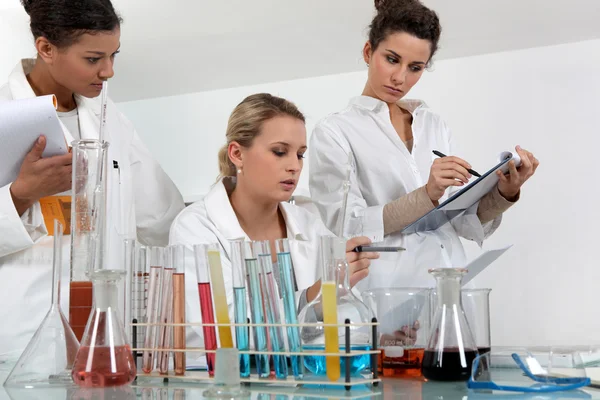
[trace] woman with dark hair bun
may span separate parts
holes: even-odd
[[[460,237],[481,243],[499,226],[503,212],[518,200],[522,184],[533,175],[539,163],[533,154],[517,146],[516,150],[523,163],[517,168],[512,160],[508,175],[498,174],[499,183],[494,189],[460,216],[434,230],[404,235],[402,230],[445,200],[452,188],[460,188],[471,179],[470,164],[455,155],[455,147],[449,129],[441,118],[422,101],[404,99],[412,87],[418,83],[425,69],[430,65],[437,50],[442,30],[437,14],[417,0],[375,0],[377,11],[370,26],[368,39],[363,47],[363,57],[368,69],[368,76],[362,95],[352,99],[346,109],[328,116],[317,124],[311,137],[309,154],[311,195],[329,229],[335,229],[344,217],[347,236],[367,236],[374,242],[383,242],[387,246],[402,246],[408,250],[400,253],[382,253],[379,259],[373,261],[370,275],[359,283],[360,289],[384,287],[432,286],[433,281],[426,271],[432,267],[466,266],[465,254]],[[346,178],[346,165],[350,151],[354,160],[346,215],[340,215],[342,196],[339,189]],[[433,149],[449,156],[441,158],[434,156]]]
[[[100,95],[104,82],[114,76],[113,65],[120,46],[120,18],[109,0],[21,0],[28,15],[38,57],[21,60],[11,73],[6,84],[0,87],[0,102],[53,94],[57,97],[57,111],[67,144],[79,139],[98,139],[100,122],[100,105],[96,98]],[[0,331],[0,353],[24,348],[43,318],[51,297],[52,275],[52,241],[40,202],[51,196],[70,195],[72,168],[71,154],[42,157],[46,142],[43,131],[23,161],[17,179],[0,189],[0,290],[3,300],[0,315],[3,327]],[[137,239],[146,245],[167,245],[170,223],[184,206],[181,194],[143,144],[131,123],[118,110],[110,99],[107,105],[105,140],[109,142],[108,154],[107,257],[109,265],[122,265],[121,249],[123,238]],[[68,273],[69,238],[65,238],[63,272]],[[63,307],[68,307],[69,293],[63,289]],[[68,285],[69,277],[65,274],[64,284]],[[82,333],[82,328],[75,332],[79,337]]]

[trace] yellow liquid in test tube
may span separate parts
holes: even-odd
[[[213,293],[217,323],[220,324],[230,324],[230,320],[229,315],[221,262],[219,251],[213,250],[208,250],[208,256],[210,272],[210,276]],[[218,330],[220,339],[220,347],[225,348],[233,348],[233,343],[231,330],[231,326],[218,326]]]
[[[335,282],[326,282],[321,284],[321,289],[323,300],[323,320],[324,324],[337,324],[337,286]],[[339,349],[338,326],[333,326],[331,327],[324,327],[325,337],[325,353],[338,353]],[[337,381],[340,377],[340,361],[338,356],[326,356],[326,370],[328,378],[332,381]]]

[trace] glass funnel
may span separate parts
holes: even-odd
[[[354,324],[370,323],[372,314],[367,307],[352,291],[349,284],[349,266],[345,257],[346,243],[345,239],[331,236],[322,236],[320,244],[320,252],[323,271],[321,283],[321,289],[317,297],[303,308],[298,317],[299,324],[318,324],[314,326],[301,326],[302,347],[303,351],[338,351],[345,352],[345,320],[348,319]],[[351,351],[367,351],[371,349],[371,341],[370,326],[351,326],[350,331]],[[314,374],[321,375],[327,374],[331,379],[335,379],[329,366],[333,362],[333,358],[324,356],[306,355],[304,359],[305,367]],[[370,355],[358,355],[351,357],[351,373],[355,375],[370,365]],[[335,357],[340,365],[344,371],[345,358],[341,357]],[[336,327],[324,327],[323,324],[337,323],[343,326]]]
[[[467,381],[471,372],[472,363],[477,354],[477,348],[463,309],[461,299],[461,279],[468,270],[459,268],[439,268],[428,270],[434,276],[437,282],[437,306],[431,326],[431,334],[425,350],[422,365],[423,376],[428,379],[443,381]]]
[[[40,326],[23,352],[4,384],[8,387],[20,386],[33,387],[55,384],[72,384],[70,371],[79,348],[79,344],[60,307],[60,283],[62,259],[62,245],[63,227],[58,220],[54,220],[54,229],[53,283],[52,292],[52,300],[50,308]]]
[[[84,387],[106,387],[123,385],[132,382],[136,375],[136,367],[129,343],[127,341],[122,321],[119,315],[118,292],[119,282],[125,275],[125,271],[107,270],[99,270],[92,273],[92,279],[94,287],[94,309],[87,324],[80,348],[77,354],[72,372],[72,376],[75,383]]]
[[[106,176],[108,143],[95,140],[79,140],[73,142],[71,229],[70,281],[69,322],[77,338],[81,339],[92,308],[92,283],[90,277],[90,272],[101,267],[104,253],[106,201]]]

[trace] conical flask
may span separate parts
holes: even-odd
[[[345,257],[346,239],[330,236],[322,236],[320,244],[321,261],[323,270],[320,291],[316,298],[302,309],[298,317],[299,324],[337,323],[343,325],[348,318],[352,324],[371,323],[372,314],[364,303],[352,292],[349,282],[349,266]],[[306,326],[301,327],[302,350],[307,351],[323,351],[327,348],[327,353],[331,350],[336,351],[336,347],[345,353],[345,326],[333,327],[333,334],[331,329],[321,325],[316,327]],[[325,356],[308,355],[304,357],[304,366],[314,374],[321,375],[327,374],[331,380],[338,380],[335,376],[340,374],[332,371],[327,364],[334,361],[331,357],[328,362]],[[370,326],[352,326],[350,329],[351,351],[371,350]],[[370,355],[358,355],[351,357],[351,373],[355,375],[370,365]],[[343,371],[345,360],[342,356],[338,358]],[[335,296],[335,304],[330,300]],[[335,338],[337,344],[332,344]]]
[[[54,227],[53,285],[52,298],[50,309],[5,382],[4,386],[13,387],[25,386],[29,387],[44,386],[55,384],[72,384],[70,372],[77,352],[79,348],[79,344],[65,317],[60,308],[60,283],[62,259],[62,245],[63,225],[55,219]]]
[[[106,176],[108,143],[95,140],[74,140],[72,148],[73,156],[71,221],[70,295],[69,304],[69,322],[77,338],[81,340],[87,322],[92,309],[92,284],[90,276],[91,271],[102,268],[105,238],[106,190]]]
[[[93,285],[94,302],[93,311],[88,321],[79,351],[78,351],[72,371],[73,381],[78,385],[84,387],[107,387],[124,385],[133,381],[136,375],[136,366],[129,343],[127,341],[122,321],[119,314],[119,281],[125,276],[126,272],[122,270],[97,270],[91,274]]]
[[[477,348],[465,316],[461,301],[461,279],[468,270],[459,268],[440,268],[428,270],[434,276],[437,282],[437,306],[431,328],[431,335],[424,353],[422,365],[423,376],[428,379],[442,381],[467,381],[470,375],[472,363],[477,354]]]

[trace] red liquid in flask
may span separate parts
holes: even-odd
[[[215,323],[215,319],[213,309],[211,290],[210,282],[198,283],[198,287],[200,300],[200,304],[203,323]],[[204,345],[206,350],[216,350],[217,346],[216,330],[214,326],[203,326]],[[209,376],[214,376],[214,371],[215,359],[216,355],[215,353],[206,353]]]
[[[131,350],[128,345],[114,347],[113,356],[111,354],[111,348],[107,346],[96,347],[92,348],[88,347],[81,347],[80,349],[72,371],[72,377],[75,383],[82,387],[91,388],[107,387],[124,385],[134,381],[136,374],[136,369]],[[88,368],[88,361],[90,365]]]

